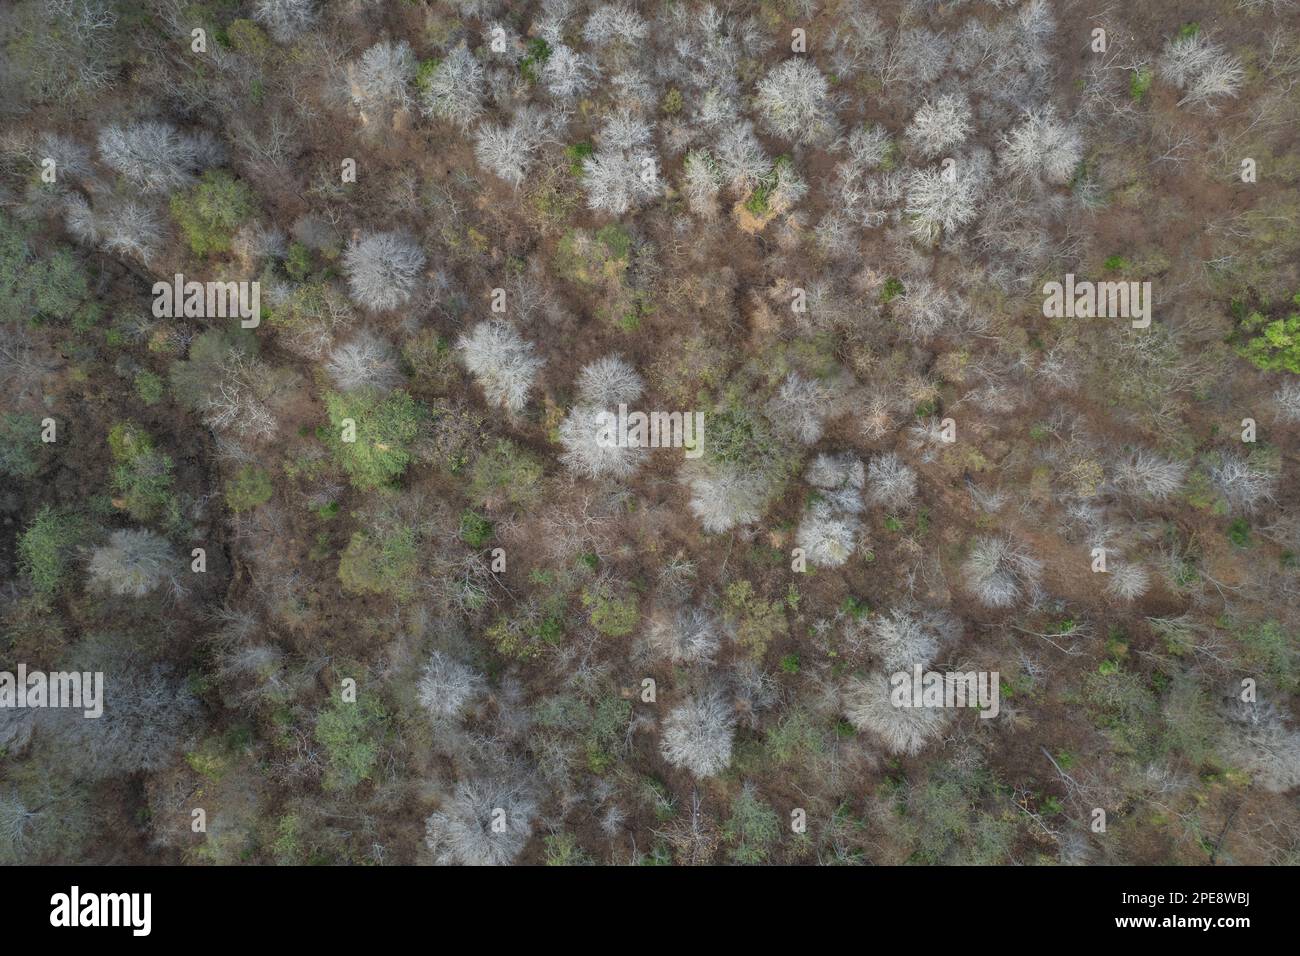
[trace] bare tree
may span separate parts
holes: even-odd
[[[1226,454],[1209,468],[1210,477],[1215,487],[1232,508],[1248,513],[1273,500],[1276,481],[1275,475],[1259,466],[1249,459],[1232,454]]]
[[[976,203],[982,188],[978,168],[959,161],[955,166],[944,169],[936,168],[918,169],[909,174],[906,181],[906,212],[913,219],[912,232],[923,241],[932,242],[943,233],[952,233],[973,220],[977,210]]]
[[[808,58],[789,59],[777,66],[758,84],[757,105],[768,127],[782,138],[806,145],[824,145],[835,139],[839,128],[826,80]]]
[[[1106,587],[1107,594],[1118,601],[1129,602],[1136,600],[1146,593],[1150,584],[1150,574],[1141,564],[1122,562],[1108,568]]]
[[[417,696],[420,704],[434,716],[445,718],[453,718],[459,715],[472,700],[483,692],[485,685],[483,677],[471,668],[440,651],[434,650],[430,656],[417,686]]]
[[[891,510],[898,510],[910,504],[917,491],[916,472],[895,453],[886,453],[872,459],[868,465],[867,478],[867,498],[870,503]]]
[[[515,861],[528,841],[537,809],[535,798],[524,784],[506,780],[488,779],[461,782],[443,806],[426,819],[426,843],[438,864],[481,865],[508,865]]]
[[[253,11],[253,19],[264,26],[275,40],[280,43],[291,43],[316,21],[318,13],[314,5],[314,0],[256,0]]]
[[[716,617],[707,610],[700,607],[660,608],[652,617],[648,633],[648,644],[656,654],[676,664],[710,663],[719,649],[721,635]]]
[[[796,533],[796,545],[804,551],[809,562],[819,567],[836,567],[844,564],[857,548],[862,530],[862,520],[851,512],[842,511],[823,501],[817,501],[810,506],[801,520]]]
[[[1212,112],[1218,108],[1213,101],[1219,97],[1234,97],[1246,75],[1240,61],[1198,30],[1189,35],[1172,38],[1167,42],[1159,63],[1160,72],[1169,81],[1185,93],[1178,105],[1201,106]]]
[[[1083,156],[1083,141],[1079,132],[1059,119],[1052,107],[1026,113],[1024,121],[1004,137],[1001,160],[1005,168],[1015,176],[1034,177],[1051,184],[1065,184],[1073,177]]]
[[[483,99],[485,82],[485,74],[482,66],[462,41],[446,55],[426,79],[420,92],[424,113],[451,122],[465,130],[484,113]]]
[[[560,461],[583,477],[624,479],[630,477],[639,467],[645,456],[645,448],[620,443],[615,431],[616,414],[608,409],[582,404],[573,408],[559,426],[558,437],[565,450]]]
[[[420,275],[426,259],[418,244],[411,237],[395,232],[376,232],[357,237],[350,242],[344,254],[343,263],[348,276],[349,286],[354,302],[371,311],[385,311],[393,309],[410,301],[420,280]]]
[[[195,134],[183,133],[170,124],[157,121],[142,121],[127,126],[111,125],[103,128],[98,135],[98,147],[101,159],[137,188],[146,193],[166,193],[189,184],[198,172],[207,167],[217,165],[224,160],[224,150],[210,134],[203,133]]]
[[[599,150],[583,161],[583,185],[587,192],[589,207],[619,215],[658,196],[662,191],[655,154],[651,146],[651,127],[626,111],[618,111],[608,118],[597,138]]]
[[[968,587],[986,606],[994,608],[1010,607],[1023,597],[1027,591],[1033,594],[1042,568],[1039,562],[1006,538],[982,537],[976,541],[963,567]]]
[[[522,338],[509,323],[502,320],[491,320],[480,323],[462,337],[457,345],[466,368],[476,377],[490,402],[513,411],[522,410],[527,400],[527,394],[544,362],[533,354],[533,345]]]
[[[716,776],[730,765],[735,727],[734,712],[717,690],[690,697],[672,709],[663,720],[660,737],[660,751],[665,760],[671,765],[685,769],[700,778]]]
[[[813,445],[820,439],[822,432],[822,419],[827,413],[831,399],[831,391],[815,380],[806,378],[796,372],[790,372],[777,392],[766,404],[764,412],[777,431],[805,445]]]
[[[365,123],[372,117],[382,118],[393,111],[410,106],[410,84],[416,73],[416,59],[408,43],[404,40],[397,43],[382,41],[368,48],[357,61],[349,64],[347,71],[348,91],[353,103],[359,110]]]
[[[619,356],[610,355],[585,365],[580,372],[577,381],[578,392],[583,402],[594,406],[609,407],[636,401],[644,391],[644,382],[636,370]]]
[[[923,159],[933,159],[962,144],[973,129],[971,107],[966,97],[959,93],[945,93],[932,100],[926,100],[914,115],[904,135],[911,148]],[[883,152],[877,157],[880,134],[874,139],[864,139],[859,131],[852,156],[855,162],[872,159],[871,166],[877,165],[883,157]]]
[[[1300,732],[1287,728],[1282,715],[1274,705],[1264,702],[1245,703],[1234,697],[1228,713],[1230,723],[1220,746],[1223,758],[1230,763],[1245,768],[1259,784],[1270,792],[1282,793],[1300,786]]]
[[[325,371],[337,387],[344,391],[354,391],[365,387],[387,393],[401,383],[402,378],[396,353],[391,344],[368,330],[361,330],[349,341],[335,348],[325,366]]]
[[[869,733],[881,743],[889,753],[912,756],[919,753],[929,742],[940,734],[948,722],[950,715],[943,707],[922,706],[908,699],[909,706],[896,706],[891,699],[891,688],[889,676],[882,672],[875,672],[862,679],[851,679],[845,690],[845,716],[856,729]]]
[[[175,553],[167,540],[145,529],[125,529],[112,532],[107,543],[94,549],[88,566],[92,587],[118,596],[143,597],[155,590],[159,585],[174,578],[179,569]]]

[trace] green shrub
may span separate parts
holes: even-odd
[[[723,827],[722,834],[727,843],[731,845],[730,858],[738,864],[751,865],[761,864],[767,861],[780,835],[780,819],[776,812],[758,796],[752,785],[746,784],[732,802],[730,816]]]
[[[1245,666],[1251,670],[1261,673],[1282,688],[1293,690],[1300,686],[1300,674],[1296,671],[1300,662],[1300,645],[1295,636],[1273,619],[1239,626],[1235,631],[1235,636],[1242,646]]]
[[[47,505],[40,509],[27,529],[18,540],[19,565],[39,593],[49,595],[58,590],[66,571],[73,548],[81,538],[83,531],[81,523],[73,516],[59,512]]]
[[[425,329],[402,345],[402,353],[419,388],[437,394],[446,394],[458,379],[459,372],[451,342],[445,337],[430,329]]]
[[[134,384],[137,396],[147,405],[153,405],[162,399],[165,393],[165,382],[161,377],[151,371],[143,370],[135,375]]]
[[[540,76],[540,69],[550,57],[552,50],[548,42],[539,36],[530,40],[526,47],[526,55],[520,62],[519,67],[522,75],[530,83],[536,83]]]
[[[254,465],[246,465],[228,482],[225,494],[228,506],[235,512],[247,511],[269,500],[274,492],[269,472]]]
[[[229,251],[235,230],[254,213],[253,193],[248,186],[223,170],[208,170],[193,187],[172,197],[170,208],[193,252],[200,256]]]
[[[471,510],[465,510],[461,516],[459,534],[462,541],[474,548],[481,548],[492,537],[494,524],[486,518]]]
[[[738,400],[734,400],[708,417],[708,436],[705,445],[705,458],[711,462],[742,468],[763,468],[778,452],[777,444],[767,424],[759,414]]]
[[[593,864],[593,860],[577,843],[576,839],[568,831],[546,836],[543,841],[545,856],[545,866],[584,866]]]
[[[370,779],[379,752],[379,737],[386,716],[382,708],[363,695],[356,703],[348,703],[337,697],[329,709],[322,711],[317,718],[314,734],[326,751],[327,763],[322,783],[327,791],[351,790],[364,781]]]
[[[1130,96],[1134,103],[1140,103],[1149,91],[1154,78],[1152,71],[1145,66],[1134,70],[1130,80]]]
[[[1259,311],[1253,311],[1240,322],[1237,332],[1237,352],[1259,368],[1268,371],[1283,370],[1300,374],[1300,311],[1293,311],[1282,318],[1273,319]],[[1300,306],[1300,292],[1291,298],[1294,305]]]
[[[353,485],[360,490],[368,490],[389,484],[404,472],[410,460],[410,447],[417,437],[424,414],[423,408],[406,392],[398,391],[385,398],[371,391],[349,393],[331,392],[324,397],[330,423],[328,442]],[[348,418],[355,422],[355,442],[343,441],[344,422]]]
[[[784,636],[789,629],[782,601],[765,601],[756,594],[750,582],[741,580],[732,583],[726,589],[724,609],[728,619],[735,631],[737,643],[748,651],[753,658],[761,660],[772,640]]]
[[[40,422],[34,415],[7,412],[0,415],[0,473],[13,478],[32,478],[38,473],[40,465],[39,454],[42,447]]]
[[[564,618],[557,613],[544,613],[533,606],[514,617],[500,615],[483,633],[499,654],[509,659],[524,661],[535,659],[548,647],[558,644],[564,633]]]
[[[635,596],[627,593],[608,582],[602,582],[595,586],[584,590],[582,597],[583,604],[588,608],[590,621],[599,633],[611,637],[621,637],[630,634],[635,628],[639,617],[638,602]]]
[[[284,267],[287,274],[296,281],[302,282],[310,275],[312,267],[311,253],[308,247],[302,243],[294,241],[289,245],[284,263]]]
[[[230,46],[237,52],[255,59],[263,58],[274,49],[273,44],[259,26],[249,19],[234,19],[225,30]]]
[[[84,326],[83,313],[99,308],[87,284],[86,274],[80,260],[69,248],[59,246],[47,253],[39,253],[29,238],[29,230],[0,211],[0,321],[34,323],[71,320]]]
[[[583,161],[595,153],[593,143],[582,141],[566,147],[565,155],[570,161],[570,171],[575,175],[580,175],[583,170]]]
[[[155,450],[152,439],[136,423],[120,422],[109,431],[108,442],[114,463],[111,484],[120,499],[121,506],[133,517],[140,521],[150,521],[174,509],[172,458]]]
[[[475,505],[487,505],[502,499],[518,505],[528,505],[535,501],[540,493],[540,485],[543,469],[537,458],[507,439],[500,439],[479,454],[472,466],[468,496]]]
[[[202,332],[191,341],[187,360],[173,362],[168,371],[175,399],[192,410],[199,411],[203,409],[207,400],[223,379],[222,366],[234,351],[249,356],[257,354],[257,342],[253,333],[229,322],[219,328]]]
[[[419,559],[416,532],[408,526],[370,533],[361,531],[354,532],[347,548],[340,558],[338,576],[345,590],[351,593],[369,593],[388,594],[399,599],[409,597],[415,590]]]

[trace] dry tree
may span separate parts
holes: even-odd
[[[651,126],[626,110],[613,112],[606,120],[597,138],[598,150],[583,161],[583,186],[587,193],[589,207],[619,215],[656,197],[662,192],[655,154],[651,145]]]
[[[1239,59],[1228,53],[1218,44],[1211,41],[1198,30],[1188,35],[1172,38],[1166,44],[1158,65],[1161,75],[1185,93],[1178,105],[1202,106],[1211,112],[1217,110],[1216,97],[1235,97],[1246,75]]]
[[[164,664],[140,665],[124,664],[118,655],[107,656],[92,651],[92,659],[79,661],[81,668],[104,672],[103,715],[96,719],[85,719],[80,708],[51,708],[42,712],[44,727],[38,727],[38,733],[47,733],[76,775],[98,780],[120,774],[156,770],[168,766],[186,744],[192,744],[202,706],[185,681]]]
[[[797,58],[785,61],[770,71],[757,87],[757,106],[767,126],[780,137],[801,144],[815,146],[828,144],[838,133],[838,123],[826,79],[808,59]]]
[[[594,406],[610,407],[635,402],[641,395],[644,389],[644,383],[638,372],[619,356],[610,355],[589,363],[582,368],[577,379],[577,389],[582,402]]]
[[[924,102],[914,115],[904,134],[905,139],[912,150],[923,159],[933,159],[961,145],[973,130],[972,113],[969,100],[961,93],[947,93]],[[859,137],[855,145],[851,140],[851,155],[856,163],[864,152],[867,159],[874,159],[870,166],[878,165],[884,157],[884,147],[880,143],[888,144],[887,135],[882,129],[873,140]]]
[[[1113,599],[1124,602],[1132,602],[1143,596],[1150,587],[1150,575],[1142,565],[1123,562],[1108,568],[1106,586],[1106,592]]]
[[[550,95],[560,101],[569,101],[591,89],[598,75],[597,67],[585,56],[575,51],[565,43],[558,43],[553,48],[542,69],[542,79]]]
[[[1160,501],[1177,493],[1182,486],[1188,469],[1188,463],[1168,460],[1144,449],[1139,449],[1115,467],[1115,484],[1124,492],[1140,497]]]
[[[1262,702],[1243,702],[1234,695],[1227,714],[1229,722],[1219,746],[1222,758],[1230,764],[1246,769],[1261,786],[1272,793],[1283,793],[1300,786],[1300,732],[1287,728],[1283,716],[1273,704]]]
[[[723,172],[718,163],[704,150],[693,150],[686,154],[683,166],[683,190],[690,210],[696,215],[706,219],[716,218],[718,211],[718,195],[723,182]]]
[[[645,456],[645,449],[637,445],[621,443],[616,432],[617,414],[607,409],[584,404],[572,408],[558,428],[559,441],[565,450],[560,459],[564,464],[582,477],[624,479],[630,477],[640,466]]]
[[[292,43],[316,21],[318,13],[313,0],[255,0],[253,8],[253,19],[265,27],[275,41],[284,44]]]
[[[338,389],[349,392],[365,389],[387,392],[398,386],[402,380],[397,354],[390,343],[369,330],[361,330],[349,341],[336,347],[331,353],[325,365],[325,372]]]
[[[1083,156],[1083,141],[1079,131],[1061,120],[1052,107],[1028,112],[1022,123],[1011,130],[1004,139],[1000,158],[1004,167],[1014,176],[1038,179],[1046,183],[1057,185],[1065,184],[1073,178]]]
[[[922,278],[908,282],[905,294],[897,300],[895,312],[910,339],[923,342],[932,338],[941,331],[944,325],[962,313],[962,305],[954,296],[932,281]]]
[[[870,616],[862,622],[850,621],[850,632],[862,631],[860,639],[854,632],[849,635],[851,644],[860,642],[879,662],[881,668],[889,674],[905,671],[910,672],[918,664],[924,668],[932,662],[942,647],[953,642],[961,634],[961,621],[948,612],[936,609],[927,610],[913,607],[894,608],[890,612]]]
[[[414,294],[426,261],[424,253],[413,238],[398,232],[375,232],[357,236],[349,244],[343,256],[343,263],[352,297],[360,306],[371,311],[387,311],[409,302]]]
[[[728,767],[731,761],[735,723],[733,708],[727,703],[719,691],[714,690],[693,696],[671,709],[662,722],[660,737],[660,751],[665,760],[673,766],[685,769],[700,778],[716,776]]]
[[[942,732],[951,717],[944,707],[921,706],[909,700],[907,706],[896,706],[892,700],[890,677],[883,672],[875,672],[864,678],[850,680],[844,692],[844,715],[856,729],[868,733],[882,744],[889,753],[912,756],[919,753],[928,743]]]
[[[529,839],[538,809],[535,797],[525,785],[504,779],[466,780],[458,784],[452,796],[426,820],[426,844],[439,865],[507,865],[515,862]]]
[[[460,338],[457,346],[463,363],[478,381],[490,403],[516,412],[524,409],[528,394],[544,361],[534,354],[533,345],[522,338],[510,323],[500,319],[481,322]]]
[[[805,472],[805,479],[818,490],[818,494],[803,516],[796,532],[796,545],[804,551],[808,560],[816,566],[833,567],[842,565],[859,546],[862,533],[862,521],[858,515],[862,508],[863,465],[850,452],[837,455],[821,454],[816,457]]]
[[[500,178],[516,187],[521,184],[531,168],[538,148],[551,137],[552,122],[545,114],[533,107],[524,107],[519,110],[507,126],[485,121],[478,129],[475,142],[475,156],[478,163]]]
[[[1253,460],[1232,454],[1226,454],[1210,466],[1209,473],[1211,481],[1222,497],[1233,509],[1248,513],[1253,512],[1263,505],[1273,501],[1276,478],[1274,474],[1257,465]]]
[[[145,193],[168,193],[191,183],[199,172],[224,161],[226,152],[210,133],[185,133],[165,121],[141,121],[125,126],[115,124],[104,127],[98,134],[98,151],[104,163],[119,173],[133,186]]]
[[[285,379],[265,363],[239,349],[231,349],[222,360],[220,367],[220,379],[212,393],[207,396],[202,405],[204,420],[210,427],[256,441],[264,441],[274,436],[280,427],[269,401]]]
[[[1274,393],[1272,399],[1276,408],[1278,418],[1289,423],[1300,422],[1300,380],[1293,378],[1287,378]]]
[[[744,192],[752,189],[771,173],[773,165],[754,132],[752,123],[748,121],[739,121],[724,129],[715,146],[714,153],[721,175],[730,188],[737,192]]]
[[[972,162],[967,169],[967,164],[958,159],[955,165],[945,168],[918,169],[911,172],[906,179],[906,212],[912,220],[912,233],[923,242],[934,242],[941,234],[954,232],[974,219],[982,186],[979,180],[980,168]]]
[[[831,391],[815,379],[806,378],[797,372],[790,372],[775,394],[765,405],[764,414],[772,423],[777,432],[805,445],[815,445],[822,435],[822,420],[827,413],[831,398]]]
[[[483,102],[485,79],[483,67],[462,41],[446,55],[422,81],[419,93],[422,109],[425,114],[454,124],[466,131],[484,112]]]
[[[892,511],[900,510],[910,504],[917,494],[917,478],[914,469],[904,463],[897,454],[891,452],[877,456],[870,461],[867,471],[867,502]]]
[[[1006,538],[986,536],[976,540],[963,566],[968,589],[985,605],[992,608],[1008,608],[1028,594],[1035,596],[1041,571],[1041,563]]]
[[[436,649],[430,656],[417,684],[417,700],[434,717],[453,718],[459,715],[470,702],[484,691],[486,686],[483,677],[467,665]]]
[[[857,548],[862,530],[862,520],[855,514],[838,509],[823,501],[817,501],[812,504],[801,519],[795,536],[796,545],[803,550],[809,562],[819,567],[836,567],[844,564]]]
[[[683,473],[691,494],[689,507],[707,533],[723,533],[739,525],[752,524],[760,519],[774,490],[773,478],[762,472],[747,472],[725,467],[711,468],[690,462]]]
[[[135,258],[147,264],[154,260],[163,245],[164,226],[152,207],[129,197],[121,196],[103,198],[98,208],[93,208],[81,193],[70,193],[64,201],[64,217],[69,233],[79,241],[91,246],[98,246],[114,254]]]
[[[659,656],[675,664],[711,663],[720,646],[720,629],[716,617],[707,610],[700,607],[660,608],[652,617],[647,637],[648,646]]]
[[[160,585],[175,578],[179,568],[177,557],[170,543],[165,539],[145,529],[123,529],[112,532],[107,542],[92,551],[88,567],[92,588],[115,595],[139,598],[148,595]]]
[[[380,41],[364,51],[359,59],[348,65],[347,72],[348,90],[351,100],[361,113],[364,123],[371,117],[380,117],[410,105],[410,85],[416,74],[417,61],[407,41],[394,42]]]
[[[635,43],[645,39],[651,27],[639,13],[627,5],[620,3],[614,3],[598,7],[591,13],[583,27],[583,38],[587,43],[598,47],[616,43]]]

